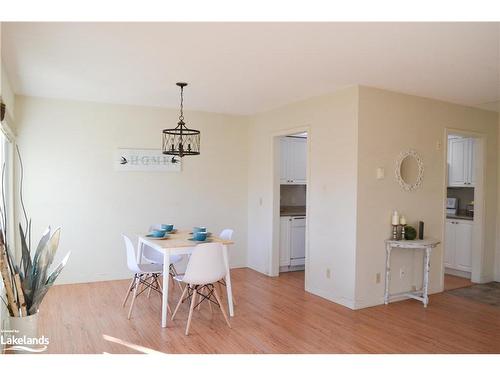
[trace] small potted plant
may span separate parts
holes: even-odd
[[[31,250],[31,219],[28,219],[24,205],[22,194],[23,167],[18,148],[17,151],[21,168],[20,199],[25,221],[24,226],[19,222],[20,248],[21,257],[18,263],[12,253],[15,244],[7,239],[7,216],[5,206],[4,192],[2,188],[0,207],[0,271],[5,289],[5,296],[0,296],[7,308],[10,316],[10,326],[13,336],[23,337],[24,336],[33,338],[38,337],[38,313],[40,305],[48,290],[52,286],[68,260],[70,253],[67,254],[59,265],[51,270],[52,265],[59,243],[61,229],[59,228],[52,232],[50,226],[42,236],[33,254]],[[3,166],[2,175],[3,180],[5,166]]]

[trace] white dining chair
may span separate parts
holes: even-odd
[[[136,298],[146,290],[150,291],[153,290],[157,292],[162,296],[162,290],[160,286],[159,279],[164,267],[160,264],[148,263],[150,264],[138,264],[133,244],[129,237],[123,234],[123,238],[126,246],[127,264],[129,270],[133,272],[134,276],[130,284],[122,304],[123,308],[133,290],[133,295],[127,318],[130,319]],[[142,290],[138,291],[140,286],[142,286]],[[167,309],[170,310],[170,308],[167,303]]]
[[[220,233],[219,238],[220,238],[224,240],[230,241],[232,238],[234,231],[233,229],[225,229]]]
[[[154,249],[147,245],[143,244],[142,251],[142,256],[143,260],[149,263],[154,264],[158,264],[163,265],[163,254]],[[178,273],[174,265],[178,263],[182,260],[182,255],[171,255],[170,258],[169,273],[172,280]],[[161,229],[161,224],[155,224],[150,226],[149,231],[157,230]],[[182,290],[182,285],[178,282],[176,282],[181,290]],[[148,296],[150,292],[149,290]]]
[[[200,296],[201,300],[198,304],[206,300],[210,304],[216,304],[220,309],[228,326],[231,327],[226,311],[222,304],[219,294],[213,285],[226,276],[226,270],[223,253],[223,246],[219,243],[207,243],[197,245],[191,255],[184,275],[175,277],[180,281],[186,285],[180,298],[172,315],[173,320],[181,304],[187,299],[191,299],[189,313],[185,333],[188,336],[193,313],[196,306],[197,297]]]

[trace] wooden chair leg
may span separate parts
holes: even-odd
[[[134,274],[134,277],[131,282],[127,290],[127,292],[122,304],[122,307],[124,307],[127,301],[130,294],[135,281],[136,276]]]
[[[193,291],[191,302],[188,319],[185,333],[186,337],[189,333],[189,330],[192,318],[192,316],[194,308],[196,301],[197,294],[196,290],[196,286]]]
[[[184,299],[186,294],[188,290],[188,286],[186,285],[179,300],[171,317],[172,321],[173,320],[179,308],[182,303],[183,299]]]
[[[211,300],[210,299],[209,297],[207,300],[207,302],[209,306],[210,312],[213,313],[213,309]],[[213,288],[215,288],[213,285],[212,290],[209,290],[211,289],[207,287],[209,295],[210,295],[211,292],[213,292]]]
[[[218,282],[217,284],[218,288],[219,296],[222,298],[224,298],[226,295],[223,290],[223,286],[222,284]],[[236,305],[236,302],[234,296],[234,289],[232,292],[233,297],[232,295],[233,305],[237,306]]]
[[[214,289],[214,294],[217,301],[219,305],[221,311],[226,321],[227,325],[231,328],[231,326],[224,307],[221,302],[221,300],[219,297],[218,293],[216,289]]]
[[[151,276],[153,277],[153,281],[151,282],[151,286],[148,286],[148,290],[147,297],[149,299],[151,294],[152,286],[152,284],[153,286],[156,280],[156,277],[155,276]]]
[[[202,299],[201,301],[202,296],[200,296],[200,302],[197,307],[198,311],[200,311],[202,303]],[[202,292],[203,291],[205,287],[201,286],[203,287],[200,287],[200,292]]]
[[[136,283],[135,285],[133,297],[131,303],[128,314],[128,319],[132,318],[131,317],[132,310],[136,299],[139,286],[141,283],[141,277],[143,276],[140,276],[136,277]]]

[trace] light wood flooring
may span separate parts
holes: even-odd
[[[136,353],[156,351],[167,353],[500,353],[500,309],[444,293],[432,295],[427,310],[418,301],[410,300],[354,311],[303,291],[303,272],[286,273],[276,278],[270,278],[249,269],[234,269],[232,275],[236,301],[235,316],[231,320],[232,329],[226,326],[221,313],[215,309],[213,315],[207,306],[195,311],[189,336],[184,335],[188,305],[181,307],[175,321],[169,321],[169,327],[162,329],[160,325],[160,297],[152,293],[149,301],[144,294],[138,298],[131,320],[127,320],[127,310],[120,307],[129,280],[55,286],[51,289],[41,307],[40,331],[50,339],[49,353]],[[180,292],[177,288],[171,306],[177,299]]]
[[[470,279],[460,277],[452,275],[445,274],[444,281],[444,289],[445,291],[457,289],[467,287],[474,285],[474,283],[472,283]]]

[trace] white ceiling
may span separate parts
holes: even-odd
[[[171,107],[178,107],[178,90],[174,83],[181,80],[189,82],[185,97],[185,108],[225,113],[251,114],[267,110],[298,100],[327,93],[348,85],[361,84],[469,105],[498,108],[500,82],[499,75],[499,23],[172,23],[2,23],[2,54],[16,94],[116,103]]]

